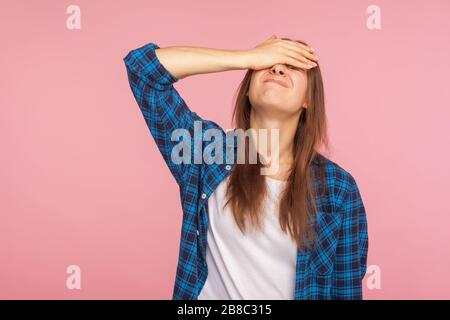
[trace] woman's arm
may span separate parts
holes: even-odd
[[[195,166],[193,159],[188,163],[173,161],[172,152],[180,142],[172,136],[175,130],[184,129],[190,133],[194,132],[195,121],[201,122],[202,134],[213,128],[223,132],[225,131],[213,121],[205,120],[195,112],[191,110],[174,85],[180,78],[197,73],[230,70],[241,66],[244,60],[236,51],[232,51],[197,48],[187,49],[183,47],[160,48],[156,43],[151,42],[130,51],[123,59],[125,64],[131,90],[154,140],[163,158],[176,181],[180,186],[184,186],[190,175],[193,171],[189,170]],[[192,142],[191,154],[194,154],[194,143]]]
[[[216,49],[203,47],[185,46],[170,46],[154,50],[160,61],[175,78],[180,79],[193,75],[226,71],[233,70],[248,69],[249,66],[247,52],[244,50],[234,50]]]

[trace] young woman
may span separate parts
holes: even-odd
[[[226,50],[188,46],[174,46],[163,48],[154,43],[149,43],[128,53],[124,59],[132,91],[153,137],[163,157],[180,188],[183,216],[179,255],[173,299],[362,299],[362,280],[366,272],[368,237],[365,209],[355,180],[351,174],[318,152],[318,148],[327,144],[323,84],[316,54],[305,42],[273,36],[249,50]],[[262,161],[258,156],[256,163],[248,161],[250,149],[248,143],[243,150],[235,142],[230,146],[227,139],[218,139],[200,146],[201,153],[214,143],[223,143],[224,150],[233,152],[233,162],[221,161],[173,161],[173,151],[179,142],[171,136],[175,130],[181,129],[205,142],[211,128],[224,137],[229,134],[214,121],[203,119],[188,107],[173,85],[178,80],[192,75],[240,69],[248,69],[240,86],[233,115],[236,127],[233,131],[255,129],[249,138],[259,155],[265,154],[259,144],[260,129],[278,130],[277,150],[278,170],[269,174],[260,174],[272,161]],[[236,161],[239,153],[244,153],[244,163]],[[188,150],[198,154],[199,150],[190,145]],[[195,128],[200,121],[201,131]]]

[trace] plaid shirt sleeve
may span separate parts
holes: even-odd
[[[341,205],[341,212],[343,219],[337,245],[332,281],[331,295],[333,299],[363,299],[362,292],[362,281],[366,273],[366,269],[368,246],[368,241],[367,222],[365,208],[356,182],[350,174],[348,188],[343,197],[343,201]]]
[[[158,148],[177,183],[181,185],[187,170],[188,164],[181,163],[176,165],[171,159],[171,153],[175,145],[180,142],[171,140],[171,133],[176,129],[186,129],[192,133],[195,120],[202,120],[196,113],[191,111],[183,99],[173,85],[178,79],[173,76],[160,62],[154,50],[161,47],[154,43],[150,43],[129,52],[123,59],[126,66],[129,83],[134,96]]]

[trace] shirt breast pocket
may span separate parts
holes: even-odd
[[[339,214],[331,212],[319,212],[316,217],[316,222],[315,226],[316,234],[316,241],[315,246],[311,249],[311,253],[309,261],[309,266],[312,273],[320,275],[330,275],[333,270],[341,223],[341,217]]]

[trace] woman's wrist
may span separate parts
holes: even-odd
[[[248,50],[237,50],[233,53],[235,53],[234,65],[232,67],[235,69],[241,70],[246,69],[250,69],[251,67],[251,58],[250,54]]]

